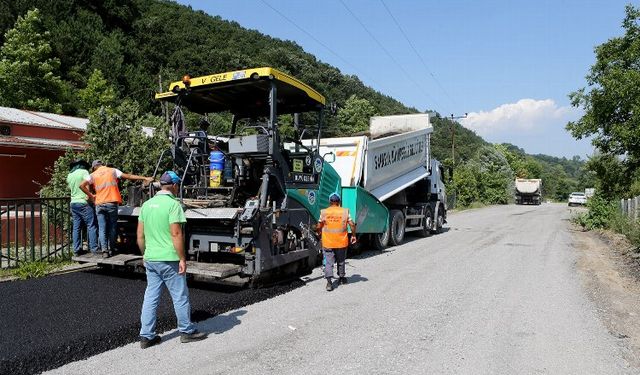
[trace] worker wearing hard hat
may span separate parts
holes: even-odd
[[[321,210],[320,219],[316,228],[321,237],[325,266],[324,273],[327,280],[326,288],[327,292],[333,290],[333,286],[332,282],[334,263],[337,262],[338,282],[345,285],[347,281],[345,274],[345,265],[347,249],[350,243],[356,244],[356,225],[350,218],[348,209],[341,207],[341,199],[339,194],[334,193],[329,196],[330,207]],[[350,241],[348,235],[347,225],[349,225],[352,235]]]

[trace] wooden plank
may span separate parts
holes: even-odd
[[[98,260],[102,260],[102,258],[101,254],[95,255],[92,253],[82,255],[78,256],[72,256],[72,260],[81,263],[97,263]]]
[[[105,258],[102,257],[101,254],[96,255],[89,253],[91,254],[87,254],[79,256],[73,256],[72,260],[82,263],[108,264],[113,265],[123,266],[135,261],[142,260],[142,255],[118,254],[111,257]]]
[[[143,257],[140,255],[118,254],[107,258],[103,258],[97,261],[100,264],[107,264],[124,266],[129,262],[137,260],[141,260]]]
[[[233,264],[213,263],[204,263],[192,261],[187,261],[187,273],[198,275],[202,275],[219,278],[224,278],[233,275],[238,274],[241,270],[242,266]]]

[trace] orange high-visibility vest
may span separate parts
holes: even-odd
[[[344,248],[348,247],[348,237],[347,224],[349,220],[349,210],[338,206],[331,206],[326,209],[321,210],[320,219],[325,222],[322,228],[322,247],[331,249]]]
[[[122,204],[122,198],[118,186],[118,179],[116,178],[115,169],[103,166],[92,173],[91,175],[96,193],[95,204],[114,203]]]

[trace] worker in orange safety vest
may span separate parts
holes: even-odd
[[[348,245],[356,243],[356,225],[350,218],[348,209],[341,207],[341,197],[336,193],[332,193],[329,198],[330,205],[328,208],[321,210],[320,219],[316,228],[321,238],[323,254],[325,261],[325,266],[324,273],[327,280],[326,288],[327,292],[333,290],[332,280],[334,263],[337,262],[338,284],[346,284],[347,280],[345,274],[345,264]],[[347,225],[349,225],[352,234],[350,241],[348,234]]]
[[[147,177],[124,173],[120,170],[103,165],[103,162],[99,160],[94,160],[92,164],[92,173],[81,183],[80,188],[95,204],[99,230],[99,240],[102,252],[102,256],[105,258],[114,254],[117,231],[118,207],[122,202],[122,198],[119,190],[118,183],[118,179],[125,179],[135,181],[142,181],[145,185],[153,181],[153,177]],[[90,191],[90,184],[94,188],[95,194]]]

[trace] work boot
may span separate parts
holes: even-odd
[[[160,336],[156,335],[154,338],[150,339],[143,337],[140,338],[140,345],[142,349],[145,349],[158,344],[162,341]]]
[[[326,291],[331,291],[333,290],[333,286],[331,280],[327,280],[326,289]]]
[[[344,285],[348,283],[347,278],[343,276],[339,278],[339,284]]]
[[[198,341],[202,340],[207,338],[207,334],[196,330],[196,331],[193,332],[188,334],[186,333],[181,333],[180,338],[181,343],[186,343]]]
[[[109,252],[107,251],[103,251],[102,254],[102,258],[109,258],[111,256]]]

